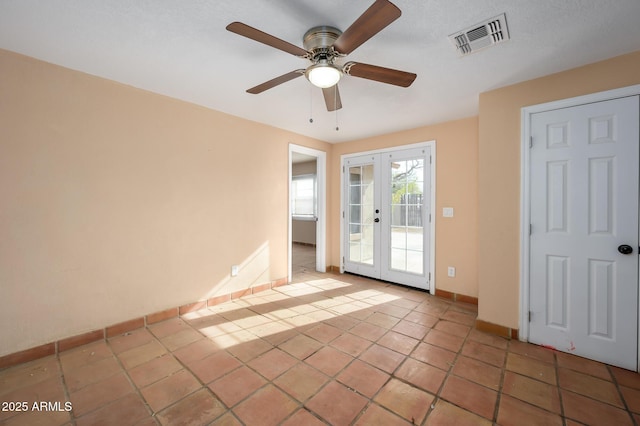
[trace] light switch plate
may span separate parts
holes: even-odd
[[[443,217],[454,217],[454,209],[451,207],[444,207],[443,210]]]

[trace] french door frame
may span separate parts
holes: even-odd
[[[435,266],[435,260],[436,200],[436,141],[432,140],[413,144],[397,146],[376,150],[367,151],[341,155],[341,159],[340,168],[341,172],[340,189],[340,212],[345,212],[345,193],[344,193],[346,174],[344,171],[346,167],[346,160],[353,157],[382,154],[401,150],[405,150],[417,148],[430,148],[431,157],[430,172],[430,179],[431,183],[430,194],[430,209],[425,213],[431,215],[431,221],[429,224],[429,240],[423,243],[429,245],[429,267],[425,274],[431,277],[428,291],[434,296],[436,291]],[[340,272],[344,274],[345,270],[344,260],[346,255],[344,251],[345,243],[345,227],[343,219],[341,215],[340,220]]]
[[[521,190],[520,211],[521,215],[520,228],[520,304],[519,327],[519,341],[529,341],[530,278],[530,240],[529,229],[531,221],[530,214],[531,199],[530,184],[530,154],[529,150],[531,135],[531,120],[533,114],[563,108],[568,108],[585,104],[611,100],[618,98],[631,96],[640,95],[640,84],[628,87],[606,91],[525,107],[521,109]],[[640,364],[640,314],[636,319],[638,323],[638,360]],[[638,309],[640,313],[640,293],[639,291]]]

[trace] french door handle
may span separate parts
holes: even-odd
[[[379,223],[380,222],[380,218],[376,218],[375,217],[374,222]]]

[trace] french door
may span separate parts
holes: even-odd
[[[389,152],[351,156],[344,159],[343,188],[345,210],[343,214],[344,246],[344,271],[429,290],[430,273],[430,241],[431,181],[430,146],[417,148],[396,150]]]

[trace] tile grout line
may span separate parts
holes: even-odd
[[[357,358],[350,355],[330,345],[330,343],[337,339],[339,336],[325,343],[305,333],[306,330],[299,333],[306,336],[315,341],[322,344],[322,346],[302,359],[296,358],[299,362],[319,372],[330,379],[317,389],[312,396],[310,396],[304,401],[300,403],[302,408],[318,419],[326,423],[323,418],[305,405],[312,399],[312,398],[334,381],[344,386],[348,389],[367,399],[370,399],[355,390],[338,381],[337,376],[348,368]],[[337,350],[353,358],[353,359],[331,377],[322,371],[307,363],[305,361],[317,353],[322,349],[328,347]],[[330,309],[332,307],[319,307],[312,302],[310,303],[305,303],[304,300],[300,300],[302,304],[310,304],[322,311],[330,313],[333,315],[343,315]],[[299,401],[294,396],[289,394],[286,390],[280,388],[277,384],[273,383],[273,385],[291,397],[297,402]],[[308,328],[309,330],[322,324],[336,328],[338,328],[324,322],[327,320],[320,320],[316,326]],[[369,401],[361,412],[352,422],[361,416],[369,405]],[[296,414],[297,410],[289,414],[287,419]],[[341,329],[341,335],[349,331]],[[281,343],[282,344],[294,338],[294,336]],[[283,373],[277,376],[274,380],[286,373]]]
[[[361,354],[357,356],[353,356],[337,348],[331,347],[331,342],[335,341],[339,336],[325,343],[317,340],[311,336],[307,336],[323,344],[323,347],[314,352],[314,354],[320,350],[325,347],[329,347],[337,350],[344,353],[352,358],[350,362],[345,365],[342,369],[337,372],[332,376],[327,376],[331,379],[316,391],[316,395],[333,381],[343,386],[349,390],[359,395],[367,401],[366,405],[363,408],[352,420],[350,424],[353,424],[357,422],[375,402],[374,399],[386,385],[390,382],[392,378],[396,378],[393,373],[402,365],[408,356],[399,352],[393,351],[404,356],[405,358],[394,370],[393,372],[389,373],[385,371],[380,369],[376,366],[372,365],[365,361],[358,359]],[[357,359],[369,366],[378,370],[389,376],[387,380],[382,384],[375,394],[369,397],[341,382],[338,378],[339,375],[346,370],[349,366],[353,364]],[[323,307],[322,306],[321,310],[331,313],[333,315],[337,315],[339,316],[344,315],[339,312],[332,310],[332,308],[339,305]],[[394,415],[398,415],[386,407],[375,404],[378,406]],[[325,322],[329,320],[323,320],[319,323],[332,327],[339,328]],[[371,341],[367,339],[371,344],[367,348],[367,349],[376,344],[379,339],[375,341]],[[345,332],[350,334],[348,330],[340,329],[341,333],[341,337]],[[307,359],[314,355],[311,354],[303,359],[302,362]],[[393,329],[391,328],[386,329],[385,335]],[[370,309],[375,308],[375,305],[371,305],[371,306],[365,309]],[[359,323],[366,322],[366,318],[359,321],[358,319]],[[369,317],[379,311],[375,311],[366,317]],[[312,411],[308,409],[305,404],[304,408],[313,413]],[[406,316],[409,312],[401,318],[399,318],[399,321]],[[383,314],[390,316],[394,316],[384,313]],[[312,397],[308,398],[309,401]],[[393,349],[387,348],[391,350]]]
[[[445,373],[443,380],[434,396],[435,396],[434,400],[431,404],[423,420],[422,424],[426,424],[430,415],[431,415],[440,400],[445,401],[465,411],[478,415],[469,410],[443,398],[441,394],[450,376],[455,376],[452,370],[461,354],[462,350],[471,331],[469,330],[460,347],[455,353],[455,355],[452,361],[447,363],[449,367]],[[447,307],[442,313],[438,314],[438,319],[421,340],[423,342],[430,345],[453,353],[453,351],[438,345],[434,345],[424,341],[427,335],[433,331],[438,324],[443,321],[448,321],[457,324],[456,322],[443,319],[443,316],[448,312],[451,307],[452,303],[448,302]],[[417,345],[414,349],[414,352],[417,348]],[[429,365],[431,364],[425,363]]]
[[[440,321],[445,321],[452,322],[454,321],[443,320],[442,316],[447,312],[450,306],[450,304],[438,317],[438,321],[427,332],[421,339],[416,339],[419,343],[407,354],[402,353],[395,350],[382,345],[379,345],[395,352],[405,357],[402,362],[390,373],[384,372],[385,374],[389,374],[389,378],[378,390],[373,397],[370,398],[371,402],[375,402],[374,399],[387,384],[393,379],[403,383],[411,387],[431,395],[431,392],[421,388],[417,387],[412,383],[406,380],[395,375],[395,374],[406,362],[408,358],[415,359],[411,357],[411,354],[415,352],[421,342],[428,343],[424,342],[424,338],[431,332]],[[434,407],[439,398],[439,393],[443,387],[449,374],[452,370],[452,368],[455,364],[455,361],[450,367],[438,391],[434,396],[434,399],[421,422],[421,424],[425,423],[433,410],[431,407]],[[401,321],[412,312],[416,312],[423,313],[415,310],[420,304],[419,302],[413,309],[409,309],[409,313],[398,319]],[[389,332],[394,330],[392,326],[391,328],[387,329],[386,333],[372,344],[378,344],[377,342]],[[380,407],[394,414],[398,414],[392,411],[384,406]],[[467,333],[467,337],[471,331],[470,329]],[[389,314],[384,314],[387,315],[394,317]],[[414,424],[416,419],[413,419]],[[372,364],[366,363],[370,366]],[[379,369],[375,366],[371,366],[373,367]],[[458,352],[455,354],[459,354],[459,350]],[[400,334],[407,335],[397,332]],[[466,336],[465,339],[466,342]]]
[[[609,381],[598,376],[571,366],[560,366],[558,355],[563,354],[575,355],[565,352],[554,350],[554,359],[557,365],[557,374],[559,375],[559,370],[562,369],[581,375],[587,376],[593,379],[611,383],[613,384],[624,406],[621,407],[612,403],[585,393],[581,393],[575,390],[569,388],[565,388],[560,385],[559,377],[557,380],[560,396],[562,395],[560,391],[563,390],[567,392],[602,404],[614,409],[620,410],[626,412],[632,419],[632,423],[636,424],[633,416],[633,412],[627,407],[626,402],[618,387],[616,378],[608,370],[614,366],[575,356],[588,361],[596,362],[606,367],[612,379],[613,380]],[[564,408],[564,404],[562,404],[562,414],[565,418]],[[566,418],[575,422],[579,421],[566,416]]]
[[[420,424],[425,425],[430,415],[434,411],[438,401],[442,399],[440,395],[450,374],[453,374],[452,370],[456,360],[460,353],[465,342],[463,342],[453,361],[450,365],[438,389],[434,395],[434,398],[426,412],[425,415]],[[450,309],[450,304],[440,315],[439,313],[438,319],[433,325],[427,332],[419,342],[423,342],[428,345],[424,340],[431,331],[435,329],[436,325],[442,321],[442,316]],[[407,358],[410,358],[412,354],[416,351],[419,346],[419,344],[414,347],[414,348],[407,356]],[[419,312],[414,310],[411,312]],[[424,364],[431,365],[426,363]]]
[[[425,418],[424,423],[425,425],[427,420],[434,410],[438,402],[441,400],[460,408],[461,409],[474,414],[479,415],[469,410],[443,398],[441,394],[448,380],[451,376],[455,376],[453,372],[453,367],[455,366],[458,359],[461,355],[462,349],[466,341],[466,337],[461,345],[459,350],[455,352],[455,355],[451,363],[448,363],[449,367],[441,384],[436,394],[436,398],[429,409]],[[446,309],[439,316],[437,321],[429,332],[434,329],[437,324],[442,321],[442,317],[450,308],[449,304]],[[440,346],[434,345],[440,348]]]
[[[537,383],[546,384],[557,390],[560,407],[560,413],[557,413],[546,408],[529,401],[527,401],[515,396],[507,395],[523,403],[543,411],[552,415],[559,416],[563,424],[566,424],[566,418],[564,414],[564,407],[562,399],[561,389],[559,383],[559,376],[555,349],[552,353],[553,357],[553,362],[550,363],[546,361],[524,354],[514,353],[528,359],[530,358],[539,362],[552,366],[555,379],[555,385],[520,372],[508,370],[505,365],[503,372],[504,376],[508,372],[518,376],[533,380]],[[511,339],[510,341],[507,356],[511,353]],[[500,393],[504,393],[502,389]]]
[[[145,405],[149,411],[151,416],[157,424],[157,414],[177,404],[190,396],[203,389],[207,390],[211,394],[222,403],[222,401],[209,389],[207,385],[202,382],[199,377],[170,350],[153,332],[151,328],[146,325],[143,329],[148,331],[155,341],[167,351],[164,355],[157,356],[145,362],[145,363],[162,357],[162,356],[169,355],[182,366],[184,370],[189,372],[202,386],[194,391],[189,393],[158,411],[159,412],[154,411],[142,394],[142,388],[139,388],[131,379],[128,371],[124,366],[118,356],[114,354],[114,356],[124,371],[128,379],[144,402]],[[179,371],[175,371],[164,377],[154,382],[148,384],[143,388],[146,388],[156,384],[174,375]],[[184,323],[192,329],[193,327],[179,316],[177,317],[168,319],[160,322],[178,319]],[[225,414],[224,413],[212,420],[215,421]],[[112,351],[109,340],[107,338],[107,343]],[[152,326],[159,323],[153,323]],[[201,334],[198,330],[194,330]],[[121,335],[122,336],[126,335],[126,333]],[[188,344],[183,346],[188,346]]]
[[[55,355],[58,366],[60,370],[60,378],[65,396],[67,401],[71,402],[70,394],[64,373],[61,361],[59,355],[57,351],[57,344],[56,347],[56,353]],[[76,426],[76,417],[74,413],[73,406],[69,414],[71,421],[72,425]]]
[[[359,356],[353,360],[349,365],[353,363],[356,359],[363,363],[388,375],[389,376],[386,380],[370,398],[354,389],[353,391],[367,399],[367,403],[357,416],[352,420],[350,424],[353,425],[366,413],[371,406],[375,404],[375,399],[380,393],[384,387],[390,383],[393,378],[397,379],[394,373],[405,362],[409,355],[405,355],[405,359],[391,372],[389,373],[363,360],[359,360]],[[402,418],[404,418],[397,413],[395,413],[390,409],[385,406],[378,404],[376,404],[380,408]],[[371,342],[371,344],[367,349],[367,350],[377,343],[386,333],[377,340]],[[340,382],[342,384],[350,390],[353,390],[345,384]],[[388,329],[387,333],[391,330],[392,329]],[[342,371],[347,368],[346,366]],[[362,352],[363,354],[366,350]]]
[[[621,386],[615,374],[613,373],[612,366],[605,364],[606,367],[612,379],[612,381],[617,391],[621,401],[622,401],[624,410],[628,413],[631,419],[633,424],[636,425],[636,421],[623,393],[622,394]]]
[[[319,418],[324,422],[328,424],[328,420],[326,420],[305,405],[330,384],[334,381],[366,399],[370,400],[373,398],[369,398],[339,381],[337,377],[351,365],[358,358],[352,357],[353,359],[332,376],[330,376],[307,363],[304,364],[320,372],[329,378],[329,380],[316,390],[313,396],[308,397],[306,401],[303,404],[303,408],[312,413],[315,417]],[[330,343],[338,338],[337,337],[325,343],[317,340],[317,339],[302,332],[300,333],[318,342],[323,344],[323,346],[299,361],[304,363],[304,362],[323,348],[328,347],[334,348],[330,344]],[[352,420],[350,424],[353,424],[366,410],[370,403],[368,400],[367,403],[358,415]],[[330,310],[330,308],[323,308],[322,306],[319,310],[329,312],[334,315],[342,315]],[[322,319],[318,325],[323,324],[328,325]],[[347,331],[343,330],[341,331],[345,332]]]
[[[434,396],[434,399],[428,409],[424,419],[421,424],[424,425],[431,414],[434,411],[437,404],[442,398],[441,398],[440,394],[444,387],[449,377],[452,373],[452,369],[458,356],[459,352],[457,352],[454,358],[453,363],[449,364],[449,368],[445,373],[445,375],[439,387]],[[429,330],[421,340],[422,343],[426,337],[435,327],[442,319],[441,317],[448,311],[449,307],[446,308],[440,315],[439,313],[438,319]],[[419,345],[418,344],[412,353],[416,350]]]
[[[506,376],[508,359],[509,357],[511,343],[511,339],[507,339],[507,345],[505,349],[505,358],[503,364],[501,368],[500,381],[498,388],[493,422],[497,423],[499,417],[500,407],[502,401],[504,386],[504,381]]]
[[[287,392],[275,383],[274,380],[286,373],[286,371],[281,373],[272,380],[267,377],[240,359],[225,349],[222,350],[238,360],[242,365],[234,369],[215,379],[215,381],[227,376],[243,366],[249,369],[265,379],[266,383],[237,402],[232,407],[228,407],[226,411],[230,412],[235,418],[235,414],[233,411],[233,407],[235,407],[247,400],[260,391],[270,385],[281,391],[291,398],[299,407],[295,410],[288,414],[290,415],[281,420],[283,421],[295,415],[300,409],[304,409],[317,418],[317,415],[306,407],[306,402],[301,402]],[[304,364],[328,377],[331,379],[316,391],[316,394],[327,385],[330,383],[333,378],[318,370],[314,367],[306,363]],[[310,354],[303,359],[294,358],[297,360],[296,364],[300,363],[304,363],[305,360],[312,356],[324,347],[328,346],[328,343]],[[273,348],[271,350],[278,349],[291,356],[291,354],[279,348],[279,345],[287,342],[297,336],[293,336],[277,345],[274,345],[267,341]],[[275,320],[269,318],[261,313],[251,309],[251,305],[241,308],[247,309],[260,316],[264,316],[272,322]],[[252,334],[257,338],[263,340],[261,337],[256,335],[245,327],[240,326],[242,330],[246,331]],[[209,391],[226,406],[226,405],[209,387]],[[220,315],[228,321],[233,322],[235,320]],[[264,353],[257,356],[251,359],[256,359],[270,351],[269,350]],[[317,340],[312,337],[305,334],[308,337],[320,343],[324,343]],[[194,328],[188,321],[184,321],[191,327]],[[279,304],[275,302],[269,302],[278,306]],[[192,372],[201,383],[203,382]],[[303,330],[298,334],[304,334]],[[324,310],[324,308],[320,308],[317,310]],[[280,294],[287,295],[279,291]],[[301,299],[300,303],[305,303]],[[208,340],[208,336],[203,336]],[[204,386],[208,388],[208,385],[204,384]],[[312,398],[310,396],[307,401]],[[183,363],[178,360],[181,364]]]
[[[201,384],[201,388],[195,390],[169,405],[164,407],[160,411],[165,410],[177,404],[190,396],[203,389],[205,390],[222,404],[227,409],[218,416],[212,419],[212,423],[221,418],[228,413],[240,421],[233,410],[210,388],[208,384],[203,382],[198,375],[181,360],[150,330],[149,331],[177,362],[197,380]],[[229,375],[242,367],[245,363],[234,355],[225,349],[220,349],[220,351],[225,353],[239,361],[241,365],[227,372],[211,381],[211,383]],[[180,314],[177,318],[193,330],[199,333],[205,339],[211,340],[205,335],[200,330],[191,325],[189,321],[184,319]],[[254,391],[233,405],[236,406],[255,394],[266,386],[265,384]],[[177,350],[196,342],[192,342],[175,349]],[[210,354],[201,359],[203,360],[214,354]],[[210,311],[214,314],[217,313]],[[209,310],[208,306],[206,309]]]
[[[135,384],[130,376],[129,372],[113,349],[110,340],[112,338],[106,338],[106,332],[105,335],[105,343],[111,352],[112,355],[115,359],[122,371],[125,375],[129,384],[133,387],[134,391],[140,398],[144,403],[144,405],[148,412],[151,418],[157,423],[156,414],[142,394],[141,389]],[[126,332],[119,335],[120,336],[125,336],[131,332]],[[108,405],[110,405],[116,402],[118,400],[110,402]],[[124,398],[126,395],[120,398],[120,399]],[[146,326],[142,329],[147,329]],[[152,336],[156,339],[155,335]],[[90,414],[86,413],[85,415]]]
[[[375,403],[375,399],[380,393],[391,381],[393,379],[397,380],[423,392],[429,393],[422,389],[419,388],[395,375],[395,374],[407,360],[414,351],[415,351],[422,339],[418,340],[418,343],[407,355],[377,343],[387,334],[391,331],[393,331],[393,327],[386,329],[386,332],[376,340],[371,342],[372,344],[367,349],[374,345],[378,344],[380,346],[386,348],[402,355],[404,358],[395,368],[392,372],[387,372],[363,360],[360,361],[388,375],[388,378],[370,398],[365,395],[362,396],[369,400],[369,401],[365,408],[350,424],[354,424],[365,414],[369,407]],[[392,414],[404,419],[402,416],[394,412],[389,408],[383,405],[375,404],[380,408]],[[410,313],[415,312],[415,307],[408,311],[405,315],[399,318],[399,322],[405,319]],[[429,412],[428,410],[421,422],[425,422]],[[396,318],[398,318],[393,316],[394,315],[384,314]],[[365,319],[360,322],[366,322],[366,319]],[[415,425],[415,420],[411,423]],[[428,332],[424,335],[428,334]]]
[[[566,415],[565,410],[562,389],[560,385],[559,368],[559,363],[557,355],[554,349],[553,356],[553,363],[556,381],[556,387],[558,394],[559,401],[560,407],[560,414],[563,424],[566,425],[568,418]]]

